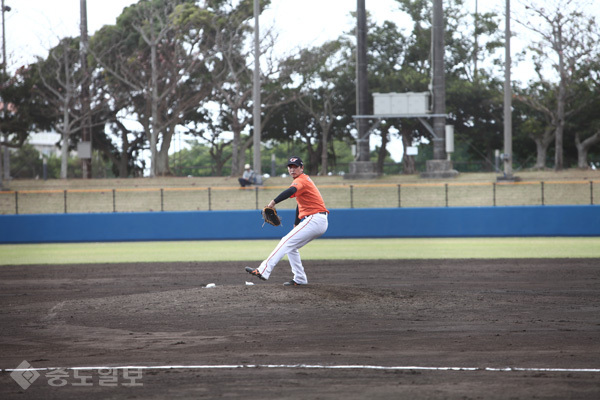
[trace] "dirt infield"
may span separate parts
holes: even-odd
[[[600,398],[600,259],[535,260],[464,260],[308,261],[304,263],[311,282],[307,287],[285,288],[281,284],[290,278],[287,261],[282,261],[268,282],[257,281],[243,271],[244,263],[204,263],[41,266],[0,266],[0,398],[92,399],[111,398],[349,399],[432,398],[463,399]],[[28,372],[40,375],[23,389],[10,375],[24,360],[34,368],[51,368]],[[153,369],[113,369],[128,366],[158,367]],[[73,371],[72,367],[97,367]]]

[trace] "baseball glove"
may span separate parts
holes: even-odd
[[[277,213],[276,209],[271,207],[265,207],[262,211],[262,216],[264,221],[263,225],[264,227],[264,223],[268,223],[274,226],[278,226],[281,225],[281,220]]]

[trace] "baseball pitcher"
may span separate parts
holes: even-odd
[[[308,175],[304,174],[304,166],[300,157],[290,157],[287,166],[289,174],[293,179],[292,184],[268,204],[265,208],[274,209],[276,204],[289,198],[296,198],[297,204],[294,228],[285,236],[281,240],[269,256],[255,270],[250,267],[244,268],[248,273],[263,280],[267,280],[278,262],[287,254],[292,269],[293,279],[283,284],[287,286],[298,286],[307,284],[308,280],[300,258],[299,249],[308,243],[324,234],[328,227],[328,211],[325,206],[322,196],[314,183]]]

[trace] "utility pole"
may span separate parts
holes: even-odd
[[[260,7],[259,0],[254,0],[254,20],[255,24],[254,39],[254,63],[253,86],[253,120],[254,124],[253,143],[253,167],[258,184],[262,183],[261,152],[261,91],[260,68],[260,46],[259,23]]]
[[[3,190],[3,174],[6,179],[10,179],[10,164],[8,146],[1,146],[1,136],[0,138],[0,190]],[[11,11],[10,7],[5,5],[4,0],[1,0],[2,33],[2,71],[3,75],[2,79],[6,79],[6,70],[7,62],[6,51],[5,28],[5,12]],[[3,102],[2,107],[2,114],[5,115],[7,111],[8,104],[2,99],[0,99]],[[0,128],[0,137],[2,133]]]
[[[473,60],[474,64],[473,75],[475,81],[477,81],[478,73],[478,50],[479,52],[478,43],[478,24],[479,20],[478,5],[478,0],[475,0],[475,6],[474,29],[474,49],[473,54],[474,52]]]
[[[91,131],[90,98],[90,80],[89,69],[87,59],[88,36],[87,25],[87,0],[80,0],[80,59],[82,74],[81,94],[80,95],[82,118],[82,137],[81,150],[79,156],[82,160],[82,170],[84,179],[88,179],[92,177],[92,138]]]
[[[357,91],[357,115],[363,116],[368,114],[368,91],[367,68],[367,40],[366,11],[365,0],[357,0],[357,52],[356,56],[357,62]],[[357,161],[370,161],[370,135],[368,132],[368,120],[364,118],[360,118],[357,123],[358,131],[357,156]]]
[[[503,158],[504,162],[504,179],[509,180],[513,180],[512,161],[512,100],[511,77],[511,54],[510,43],[511,39],[510,20],[510,0],[506,0],[505,31],[505,71],[504,94],[504,154]]]
[[[367,74],[367,35],[366,12],[365,0],[357,0],[357,19],[356,38],[357,42],[356,51],[356,87],[357,139],[357,145],[355,161],[349,164],[349,173],[344,176],[345,179],[371,179],[377,176],[374,163],[370,161],[370,141],[369,122],[366,116],[371,114]]]
[[[433,98],[433,148],[433,160],[426,160],[426,172],[421,173],[421,177],[428,178],[449,178],[458,176],[458,171],[454,170],[451,161],[447,156],[446,147],[446,111],[445,102],[446,98],[445,83],[445,42],[444,38],[445,34],[443,0],[433,0],[432,19],[432,32],[431,36],[432,46],[432,80],[431,87]],[[454,133],[451,127],[448,131]]]
[[[432,24],[433,56],[433,82],[432,86],[433,92],[433,114],[445,114],[446,109],[445,104],[445,80],[444,49],[444,19],[443,4],[442,0],[434,0]],[[433,127],[436,137],[433,138],[433,160],[446,160],[445,143],[445,117],[433,117]]]

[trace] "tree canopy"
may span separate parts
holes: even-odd
[[[150,153],[150,176],[177,174],[197,174],[238,175],[249,160],[253,132],[252,95],[254,66],[252,0],[141,0],[124,9],[114,25],[106,25],[91,37],[87,54],[91,73],[91,106],[88,114],[81,106],[80,40],[66,37],[45,58],[2,78],[0,125],[3,145],[20,148],[32,132],[53,129],[62,134],[63,161],[61,177],[66,177],[68,152],[78,146],[83,117],[92,119],[93,148],[117,177],[138,176],[145,167],[145,154]],[[578,7],[578,0],[570,0],[538,7],[530,5],[528,10],[535,18],[520,21],[532,32],[526,52],[532,58],[536,77],[529,82],[514,82],[514,159],[519,167],[545,168],[551,164],[557,169],[572,166],[586,168],[600,156],[600,117],[596,111],[600,102],[600,37],[597,22]],[[310,173],[326,174],[339,163],[347,163],[356,142],[355,46],[354,32],[344,32],[337,39],[277,57],[271,50],[277,39],[269,30],[261,36],[261,98],[262,144],[270,151],[292,149],[306,158]],[[491,13],[474,14],[467,11],[464,0],[444,2],[446,99],[448,122],[455,126],[456,155],[461,161],[481,163],[492,169],[495,150],[502,148],[503,79],[502,50],[505,38],[501,27],[504,16]],[[398,8],[411,18],[412,25],[400,27],[392,21],[377,22],[368,19],[368,77],[370,92],[428,92],[431,80],[431,1],[397,0]],[[405,150],[402,163],[404,173],[417,173],[416,159],[405,152],[408,147],[420,146],[419,161],[428,151],[433,136],[416,119],[390,118],[372,122],[372,132],[381,144],[374,153],[379,173],[391,159],[386,147],[393,138],[401,140]],[[189,148],[170,156],[173,137],[179,133],[192,143]],[[261,0],[261,11],[270,4],[270,0]],[[271,162],[268,155],[262,158],[266,166]]]

